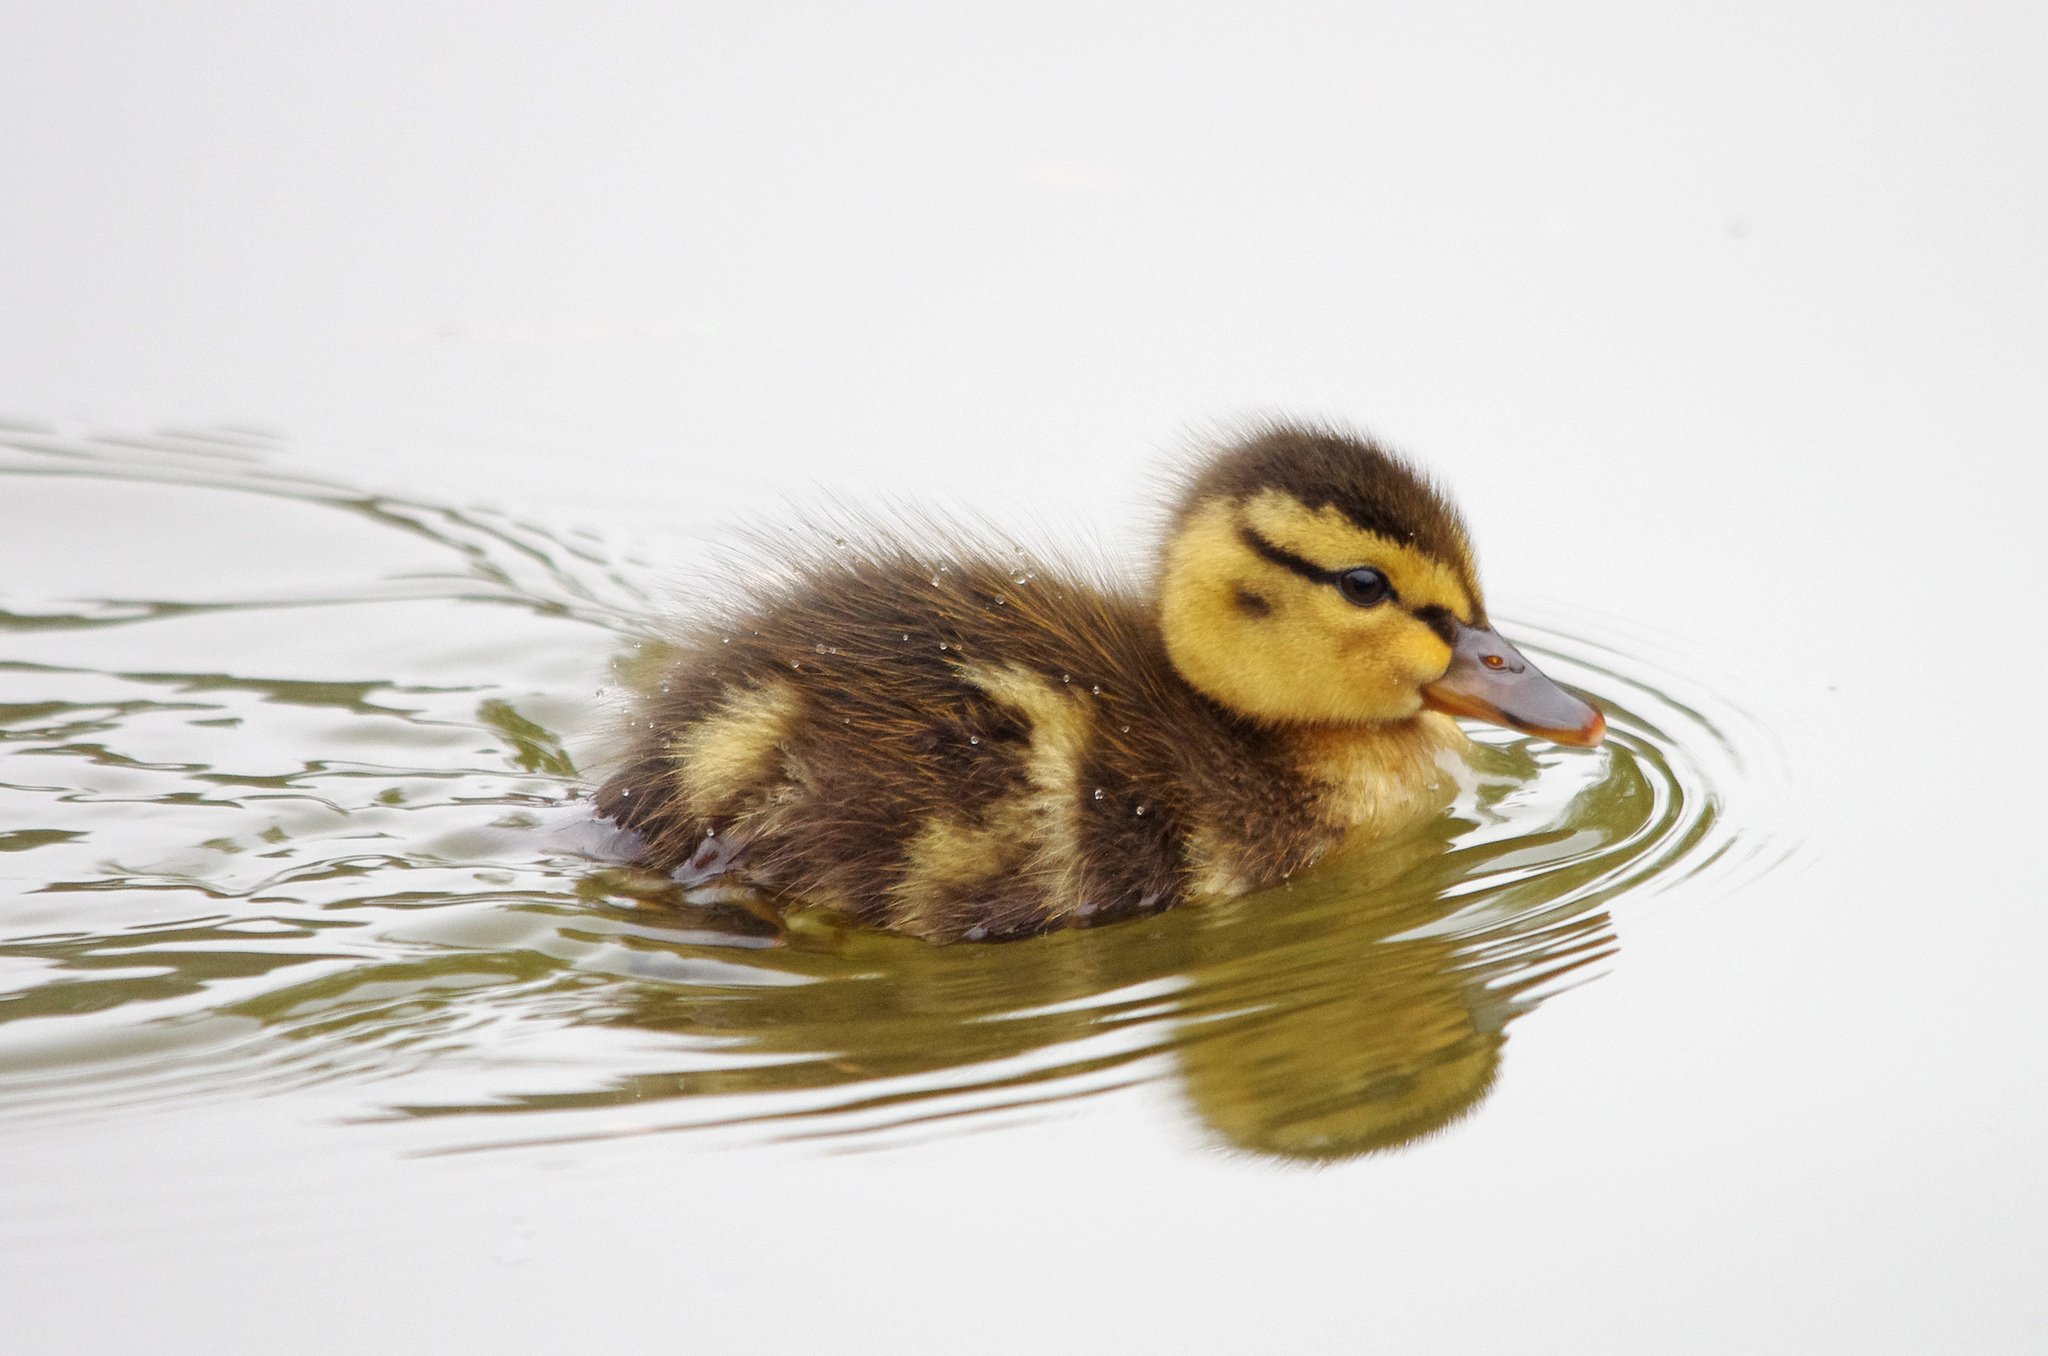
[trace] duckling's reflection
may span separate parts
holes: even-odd
[[[560,1110],[680,1100],[701,1109],[689,1125],[773,1127],[797,1137],[839,1138],[1034,1107],[1145,1080],[1170,1060],[1198,1117],[1231,1147],[1290,1159],[1333,1160],[1393,1147],[1440,1129],[1477,1105],[1493,1084],[1506,1029],[1558,976],[1607,954],[1613,945],[1605,913],[1559,903],[1555,880],[1518,901],[1530,878],[1532,840],[1451,847],[1453,832],[1473,825],[1449,818],[1436,830],[1352,857],[1274,891],[1127,924],[1000,945],[939,947],[799,920],[785,943],[754,950],[676,943],[676,933],[625,926],[610,939],[633,947],[636,981],[613,991],[609,1021],[680,1036],[717,1055],[712,1067],[630,1077],[595,1091],[525,1097],[476,1108],[413,1108],[413,1112]],[[1559,841],[1558,862],[1585,858]]]
[[[1444,895],[1430,888],[1431,878],[1477,865],[1441,855],[1408,863],[1389,880],[1362,880],[1396,865],[1377,858],[1314,882],[1302,912],[1314,914],[1323,933],[1247,950],[1224,945],[1197,961],[1196,975],[1219,1013],[1183,1016],[1175,1053],[1188,1098],[1207,1126],[1233,1147],[1287,1158],[1335,1160],[1392,1148],[1442,1129],[1474,1109],[1494,1086],[1508,1023],[1534,1005],[1530,992],[1559,974],[1605,956],[1613,945],[1604,912],[1563,919],[1538,913],[1452,930]],[[1235,919],[1217,918],[1221,928],[1242,927]],[[1361,888],[1374,906],[1359,909]],[[1229,908],[1258,907],[1254,899]]]

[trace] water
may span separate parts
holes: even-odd
[[[608,830],[589,816],[576,756],[612,706],[594,681],[661,606],[657,571],[589,534],[367,491],[294,471],[259,437],[214,431],[97,440],[6,434],[3,497],[21,517],[84,524],[7,599],[1,868],[16,900],[0,917],[0,1124],[26,1129],[162,1106],[341,1089],[348,1121],[429,1120],[433,1152],[667,1131],[860,1148],[1020,1121],[1153,1081],[1168,1084],[1211,1141],[1278,1158],[1334,1159],[1395,1147],[1470,1114],[1494,1084],[1512,1024],[1614,961],[1611,913],[1701,873],[1736,873],[1787,847],[1743,814],[1758,734],[1729,706],[1712,716],[1664,691],[1674,680],[1561,631],[1519,627],[1551,669],[1603,700],[1615,733],[1592,754],[1486,731],[1472,783],[1441,825],[1260,896],[1121,926],[1003,946],[938,948],[810,922],[781,937],[713,891],[687,895],[619,864]]]

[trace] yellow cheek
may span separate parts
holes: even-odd
[[[1390,681],[1406,686],[1421,685],[1442,676],[1451,661],[1452,650],[1435,632],[1403,612],[1387,609],[1377,615],[1352,648],[1362,665],[1385,673]]]
[[[1345,637],[1337,652],[1340,671],[1359,691],[1353,700],[1371,704],[1380,719],[1412,714],[1421,708],[1420,686],[1441,676],[1450,662],[1451,650],[1433,631],[1404,611],[1387,605],[1365,611],[1340,602],[1323,609],[1322,627],[1328,633]]]

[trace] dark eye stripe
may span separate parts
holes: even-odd
[[[1337,585],[1346,571],[1327,570],[1269,541],[1248,526],[1239,523],[1238,533],[1242,542],[1262,559],[1316,582]],[[1458,620],[1450,610],[1440,605],[1431,604],[1415,609],[1411,612],[1447,643],[1453,642]],[[1398,601],[1398,595],[1389,584],[1387,600]]]
[[[1342,587],[1345,576],[1362,567],[1348,567],[1343,570],[1327,570],[1269,541],[1247,526],[1240,524],[1238,529],[1241,540],[1251,550],[1265,560],[1316,582]],[[1383,596],[1384,600],[1393,601],[1399,598],[1389,581]]]
[[[1335,584],[1341,572],[1327,570],[1268,541],[1249,527],[1240,525],[1238,534],[1245,545],[1263,559],[1317,582]]]
[[[1413,610],[1413,614],[1427,625],[1443,640],[1448,644],[1454,644],[1457,620],[1450,610],[1440,605],[1427,605]]]

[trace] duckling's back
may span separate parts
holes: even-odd
[[[1212,857],[1239,862],[1252,842],[1275,876],[1318,854],[1332,839],[1313,812],[1315,792],[1292,773],[1272,735],[1197,695],[1172,670],[1147,603],[1024,563],[966,558],[934,565],[887,546],[812,563],[678,639],[678,656],[634,712],[631,756],[599,792],[599,810],[645,837],[649,864],[699,878],[733,870],[768,890],[824,904],[888,929],[939,940],[1010,937],[1157,911],[1198,890],[1229,887],[1207,864]]]

